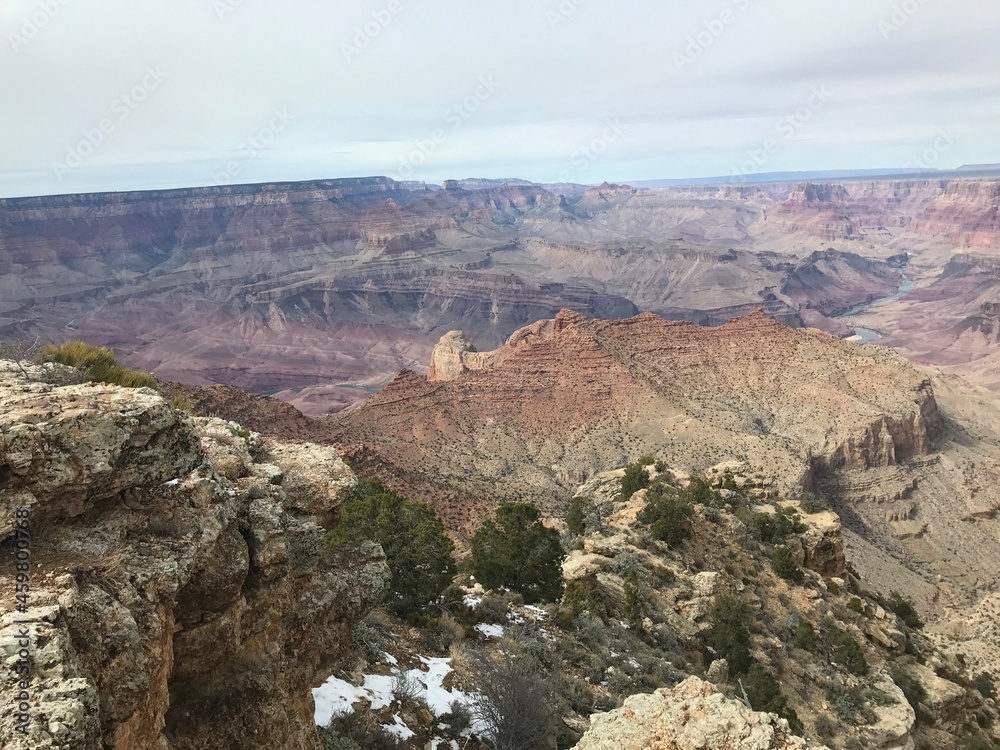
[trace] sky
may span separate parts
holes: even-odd
[[[882,168],[952,168],[964,164],[1000,162],[1000,4],[993,0],[598,0],[201,0],[2,0],[0,21],[0,197],[378,175],[431,182],[468,177],[519,177],[540,182],[590,183],[802,170]]]

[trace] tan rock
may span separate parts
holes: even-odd
[[[33,584],[28,612],[15,612],[13,596],[0,601],[0,662],[16,663],[24,629],[30,633],[33,663],[27,690],[32,697],[28,735],[16,731],[12,712],[0,713],[0,747],[11,750],[206,750],[248,746],[319,750],[310,689],[330,675],[349,644],[351,627],[381,596],[389,577],[383,554],[374,544],[357,551],[333,551],[322,544],[327,529],[292,510],[334,507],[339,492],[357,480],[331,449],[311,445],[277,449],[285,460],[283,486],[268,485],[267,496],[254,499],[228,482],[226,475],[256,475],[253,437],[222,420],[194,420],[170,408],[155,392],[98,385],[55,387],[0,371],[0,541],[10,535],[19,508],[30,512],[33,530]],[[10,668],[0,678],[0,702],[9,707],[22,689]],[[13,590],[13,569],[0,568],[0,589]],[[212,455],[228,466],[221,472],[211,462]]]
[[[868,747],[886,750],[914,750],[915,743],[911,734],[916,720],[916,715],[900,689],[885,672],[876,675],[873,686],[890,698],[889,705],[871,705],[878,717],[876,722],[864,728],[864,734],[868,741]]]
[[[273,443],[268,446],[270,458],[284,473],[280,484],[287,494],[286,507],[315,515],[319,515],[331,512],[357,487],[357,478],[348,466],[332,448],[311,443]]]
[[[787,722],[772,715],[755,712],[739,702],[725,697],[712,684],[691,676],[675,687],[661,689],[650,695],[635,695],[627,698],[622,708],[592,716],[591,726],[577,745],[578,750],[708,750],[715,748],[730,750],[795,750],[811,747],[806,741],[792,735]]]

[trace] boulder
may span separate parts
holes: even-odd
[[[755,712],[740,702],[726,697],[713,685],[696,677],[690,677],[673,688],[663,688],[650,695],[634,695],[626,699],[622,708],[592,716],[590,728],[576,746],[578,750],[708,750],[712,748],[731,750],[795,750],[813,747],[803,739],[793,735],[786,721],[771,714]]]

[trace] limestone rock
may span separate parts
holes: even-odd
[[[270,456],[283,473],[281,485],[289,497],[285,506],[315,515],[321,515],[335,510],[357,485],[357,478],[348,466],[332,448],[310,443],[293,444],[277,443],[269,446]]]
[[[658,690],[650,695],[635,695],[627,698],[622,708],[592,716],[590,728],[577,745],[578,750],[706,750],[713,748],[732,750],[791,750],[812,747],[804,740],[792,735],[787,722],[772,715],[755,712],[739,702],[725,697],[714,686],[695,677],[690,677],[674,688]]]
[[[329,447],[283,444],[271,448],[282,469],[256,461],[264,456],[255,436],[221,420],[195,420],[169,407],[155,392],[100,385],[51,386],[0,368],[0,541],[10,536],[18,509],[29,511],[32,525],[32,593],[27,612],[12,611],[13,596],[0,603],[0,701],[9,707],[21,690],[15,670],[25,629],[31,642],[33,667],[29,680],[31,707],[27,736],[16,731],[12,712],[0,714],[0,746],[10,750],[181,750],[262,747],[319,750],[311,689],[330,675],[349,644],[351,627],[380,599],[389,579],[382,550],[373,544],[356,551],[331,550],[322,543],[327,530],[317,522],[357,480]],[[280,477],[282,485],[264,483],[265,494],[244,492],[227,477]],[[13,590],[13,569],[0,569],[0,588]]]
[[[717,572],[704,571],[695,575],[693,584],[696,595],[703,597],[711,597],[718,593],[719,587],[722,581],[722,575]]]
[[[846,560],[839,517],[834,513],[826,512],[803,517],[808,529],[803,533],[787,541],[799,566],[816,572],[825,577],[841,577],[846,570]]]
[[[432,351],[428,378],[430,382],[451,381],[469,372],[487,368],[497,358],[495,352],[481,353],[475,348],[462,331],[451,331],[443,336]]]
[[[916,721],[916,715],[901,690],[886,673],[882,672],[876,676],[874,687],[889,697],[888,705],[876,705],[872,706],[878,717],[876,722],[865,727],[864,734],[868,738],[868,747],[886,750],[914,750],[915,742],[911,735]]]

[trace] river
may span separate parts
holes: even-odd
[[[913,290],[915,286],[914,281],[902,273],[902,282],[896,293],[855,307],[836,317],[840,319],[845,319],[860,315],[877,305],[898,300]],[[858,327],[854,327],[856,335],[860,337],[859,343],[871,343],[884,338],[884,334],[877,331]]]

